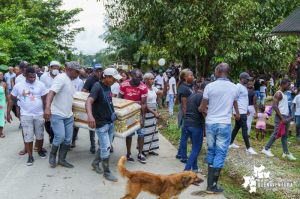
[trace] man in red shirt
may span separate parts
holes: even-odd
[[[146,163],[146,159],[142,152],[144,141],[144,137],[145,133],[144,124],[145,117],[147,104],[148,89],[146,85],[141,82],[142,78],[142,72],[141,70],[136,68],[137,69],[132,70],[131,74],[132,78],[129,80],[124,81],[120,86],[119,94],[118,98],[123,98],[124,95],[124,99],[135,101],[137,103],[141,105],[141,119],[140,123],[141,129],[137,130],[138,138],[139,151],[138,160],[142,163]],[[131,154],[131,150],[132,136],[134,136],[135,132],[127,137],[126,136],[127,156],[127,161],[134,164],[134,160]]]

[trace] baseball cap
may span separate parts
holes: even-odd
[[[160,68],[159,73],[163,72],[162,68],[161,70]]]
[[[50,67],[53,66],[59,66],[60,67],[61,66],[59,62],[57,61],[51,61],[50,63]]]
[[[21,61],[19,65],[20,68],[25,68],[29,65],[31,65],[26,61]]]
[[[118,74],[117,70],[113,68],[108,68],[103,71],[103,75],[106,76],[107,75],[112,76],[116,79],[118,80],[122,78],[122,76]]]
[[[244,72],[240,74],[240,79],[243,78],[248,79],[248,80],[252,79],[248,73]]]
[[[81,71],[81,66],[78,62],[74,61],[73,61],[68,64],[68,68],[75,69],[73,70]]]
[[[94,70],[101,69],[103,69],[102,65],[100,64],[95,64],[94,66]]]

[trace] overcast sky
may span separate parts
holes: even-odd
[[[62,9],[67,10],[71,10],[75,8],[81,8],[84,10],[79,14],[75,16],[75,19],[80,19],[80,21],[72,25],[71,28],[84,27],[86,30],[78,34],[75,38],[75,42],[74,46],[78,49],[78,52],[81,51],[85,54],[94,54],[100,50],[108,46],[103,40],[98,38],[98,36],[104,33],[103,24],[104,26],[104,17],[105,9],[102,1],[97,3],[96,0],[63,0],[64,4]]]

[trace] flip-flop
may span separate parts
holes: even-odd
[[[5,138],[5,135],[1,134],[3,135],[0,135],[0,138]]]
[[[158,156],[160,154],[153,152],[149,152],[149,156],[150,155]]]
[[[36,152],[38,152],[38,148],[36,147],[35,146],[33,150]],[[43,148],[42,149],[43,152],[47,152],[47,150]]]
[[[24,149],[20,151],[19,154],[20,155],[24,155],[28,152],[26,151],[28,150]]]

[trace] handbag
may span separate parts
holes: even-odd
[[[119,119],[118,115],[114,112],[112,110],[110,103],[110,101],[106,95],[104,94],[104,95],[107,101],[109,107],[112,114],[111,117],[111,119],[114,123],[114,121],[119,120]],[[99,82],[97,82],[100,86],[103,91],[103,94],[104,92],[104,90]]]

